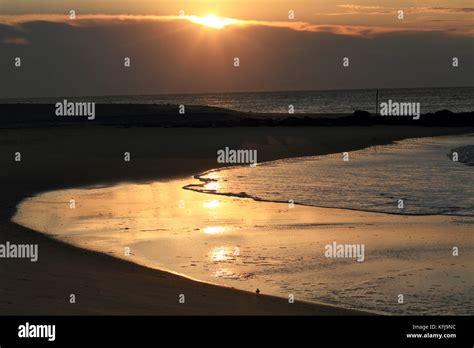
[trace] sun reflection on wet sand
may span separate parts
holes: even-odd
[[[216,181],[210,181],[204,185],[204,190],[213,191],[218,191],[220,187],[220,183]]]
[[[211,200],[204,202],[203,205],[206,209],[207,208],[211,209],[216,208],[220,206],[220,202],[217,200]]]
[[[225,227],[221,226],[207,226],[209,227],[205,227],[202,229],[205,234],[209,234],[211,235],[223,233],[226,229]]]
[[[226,261],[230,252],[228,247],[218,247],[213,249],[212,249],[210,253],[208,255],[211,260],[216,261]]]
[[[45,233],[78,246],[106,253],[151,267],[171,270],[198,279],[251,291],[259,288],[265,293],[287,298],[289,291],[304,300],[324,302],[357,308],[385,311],[389,313],[423,313],[438,308],[445,312],[466,313],[465,295],[472,283],[472,252],[467,251],[457,257],[455,264],[446,251],[454,245],[473,246],[470,230],[474,219],[459,217],[435,216],[401,216],[299,206],[291,208],[284,204],[255,201],[223,196],[216,197],[181,189],[193,179],[145,184],[126,184],[105,188],[77,189],[48,192],[26,200],[20,204],[14,222]],[[353,244],[365,243],[367,256],[364,263],[342,260],[334,261],[324,257],[325,245],[334,241]],[[411,308],[399,306],[391,300],[391,294],[402,286],[424,292],[424,300],[411,304]],[[69,208],[69,200],[72,196],[79,203],[74,210]],[[124,256],[124,246],[132,249],[129,256]],[[415,259],[408,255],[422,255]],[[436,271],[432,267],[436,259]],[[450,302],[444,300],[449,294]],[[449,273],[449,280],[443,275]],[[177,204],[182,200],[186,205]]]

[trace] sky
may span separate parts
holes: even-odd
[[[232,1],[190,0],[81,0],[0,0],[0,98],[60,96],[105,95],[294,90],[474,86],[474,4],[469,0],[413,0],[409,1],[373,0],[360,1],[350,0],[236,0]],[[458,67],[453,67],[453,57],[459,60]],[[21,58],[21,66],[15,66],[16,58]],[[130,66],[124,66],[125,58],[130,58]],[[76,18],[71,18],[70,11],[74,11]],[[240,66],[234,66],[237,58]]]

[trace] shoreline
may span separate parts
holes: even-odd
[[[247,296],[254,296],[258,298],[263,298],[262,303],[265,299],[279,302],[278,305],[287,304],[288,302],[284,297],[268,294],[256,294],[250,291],[236,288],[198,279],[182,273],[176,272],[172,270],[164,268],[151,267],[137,261],[127,260],[123,258],[99,251],[93,250],[70,243],[49,235],[40,231],[25,227],[19,224],[15,223],[19,226],[50,240],[50,241],[60,243],[61,245],[89,252],[96,255],[105,256],[114,260],[139,267],[151,272],[165,273],[173,277],[178,277],[196,283],[216,288],[216,290],[221,289],[239,294],[244,294]],[[390,315],[386,313],[371,311],[363,309],[344,307],[333,304],[314,301],[298,300],[293,303],[298,303],[301,307],[301,313],[293,313],[293,311],[288,311],[289,314],[284,313],[275,315],[332,315],[367,316]],[[253,314],[219,314],[216,315],[240,315],[238,316],[255,315]],[[311,313],[307,314],[306,311],[314,311],[317,313]],[[276,314],[267,314],[271,316]],[[145,314],[148,315],[155,315],[153,314]],[[203,315],[207,315],[205,312]]]
[[[32,228],[23,225],[15,221],[16,214],[9,220],[16,225],[33,233],[37,233],[42,237],[65,246],[112,258],[114,260],[131,264],[135,266],[142,267],[150,271],[162,272],[174,276],[186,279],[190,281],[232,291],[243,293],[254,296],[269,298],[280,301],[287,304],[285,297],[268,294],[255,294],[250,291],[220,284],[210,281],[199,279],[186,274],[163,267],[152,266],[148,265],[146,261],[134,260],[129,260],[122,256],[115,255],[110,252],[94,250],[62,239],[55,234],[51,234]],[[364,309],[360,309],[340,306],[334,304],[315,301],[301,300],[296,301],[303,306],[316,306],[318,311],[325,307],[329,312],[334,311],[334,315],[343,314],[346,310],[348,315],[390,315],[387,313],[377,312]],[[108,186],[100,186],[100,189],[107,189],[123,185],[131,184],[133,185],[138,183],[121,182]],[[34,199],[38,196],[49,193],[54,191],[47,191],[31,197],[26,197],[23,201],[19,202],[16,208],[20,207],[26,201],[30,199]],[[87,186],[70,188],[74,190],[92,190],[97,187],[91,186]],[[176,179],[166,179],[160,182],[167,183]],[[336,209],[342,211],[347,210],[342,208],[322,208],[325,209]],[[281,202],[273,202],[261,201],[269,203],[283,203]],[[306,206],[312,208],[318,209],[320,207]],[[193,191],[194,193],[199,194],[199,191]],[[187,176],[180,179],[188,179]],[[147,183],[139,183],[142,185]]]
[[[139,263],[127,260],[100,252],[77,246],[66,242],[38,231],[18,225],[25,231],[39,235],[38,240],[45,239],[61,248],[68,248],[86,254],[88,258],[100,258],[103,262],[107,262],[111,265],[121,267],[139,272],[138,276],[158,277],[163,278],[167,277],[171,281],[178,279],[183,282],[189,281],[196,287],[210,293],[216,292],[220,295],[222,295],[221,289],[229,295],[242,296],[239,300],[252,301],[256,308],[251,309],[247,312],[243,312],[239,310],[233,310],[223,313],[220,310],[201,313],[195,313],[193,307],[189,313],[188,309],[174,313],[150,312],[147,308],[137,313],[133,311],[120,309],[115,313],[106,315],[143,315],[147,316],[160,315],[235,315],[241,316],[252,315],[327,315],[346,315],[350,316],[371,315],[380,315],[378,314],[363,310],[344,308],[329,304],[299,300],[292,304],[295,308],[288,306],[283,298],[277,296],[265,294],[258,295],[251,292],[204,281],[192,278],[192,277],[169,270],[149,267]],[[76,313],[56,313],[55,311],[44,313],[43,311],[36,313],[34,308],[32,312],[8,313],[2,311],[2,315],[12,316],[23,315],[98,315],[104,315],[99,312],[80,311]],[[209,291],[206,287],[210,287]]]
[[[89,189],[72,189],[47,193],[21,204],[19,214],[14,221],[36,231],[77,247],[98,252],[153,269],[207,284],[228,289],[237,288],[251,294],[255,287],[284,301],[288,293],[279,291],[275,293],[274,287],[285,274],[278,274],[278,265],[273,276],[267,277],[261,272],[269,268],[259,269],[257,278],[250,278],[243,283],[214,276],[211,270],[222,267],[232,274],[250,274],[256,271],[255,267],[242,269],[238,264],[259,260],[269,254],[265,252],[249,252],[257,245],[264,250],[275,250],[275,244],[268,243],[268,237],[278,232],[277,245],[293,248],[299,246],[293,238],[296,232],[301,238],[301,243],[310,245],[310,255],[317,255],[323,238],[323,245],[331,240],[354,240],[354,234],[363,236],[371,246],[369,265],[354,265],[361,273],[375,266],[379,269],[385,262],[378,253],[385,249],[408,247],[399,241],[410,239],[412,249],[416,244],[414,238],[425,245],[424,239],[429,235],[443,245],[447,238],[441,232],[452,226],[450,239],[457,240],[466,230],[452,225],[458,218],[439,215],[408,217],[315,207],[301,207],[290,214],[280,203],[244,201],[238,198],[219,198],[219,210],[208,211],[224,226],[231,225],[236,221],[232,216],[248,215],[252,211],[256,213],[250,220],[242,221],[237,230],[231,226],[220,234],[208,235],[204,226],[216,226],[211,222],[202,224],[198,221],[207,221],[209,217],[201,211],[191,216],[180,215],[173,206],[166,208],[155,200],[148,201],[154,194],[143,200],[147,205],[157,207],[160,211],[159,226],[156,220],[139,222],[134,216],[149,216],[148,212],[135,208],[129,217],[123,216],[128,208],[124,206],[123,197],[127,197],[138,207],[142,205],[137,200],[144,192],[160,192],[173,202],[177,198],[172,192],[182,190],[182,182],[188,182],[184,179],[146,184],[120,184],[111,188]],[[300,303],[327,305],[342,309],[364,311],[368,314],[389,315],[400,315],[383,306],[373,308],[350,301],[350,296],[330,300],[326,297],[324,288],[353,290],[345,286],[339,287],[330,283],[322,288],[316,284],[318,296],[314,299],[302,297],[300,291],[307,291],[289,277],[288,281],[296,292]],[[228,252],[236,243],[242,250],[242,259],[235,266],[233,261],[226,261],[221,251],[225,248]],[[182,197],[190,207],[202,206],[208,199],[196,192],[190,192]],[[413,259],[408,269],[402,263],[396,266],[389,260],[390,268],[401,268],[400,276],[422,267],[429,267],[429,263],[415,263]],[[84,205],[78,212],[69,212],[63,206],[68,197],[73,197]],[[375,242],[374,236],[389,230],[395,243]],[[276,220],[276,229],[258,217],[258,213]],[[120,232],[121,221],[130,221],[130,231]],[[330,273],[349,272],[352,268],[336,266]],[[316,272],[314,276],[325,284],[327,272]],[[167,217],[171,211],[182,223],[175,224]],[[394,274],[379,272],[372,274],[377,280],[383,274],[390,279]],[[210,260],[206,261],[210,250],[222,263]],[[62,218],[51,225],[49,217],[63,214]],[[288,218],[299,222],[282,229]],[[129,256],[123,254],[123,246],[129,246],[132,251]],[[96,210],[97,203],[109,209]],[[314,223],[318,226],[298,228],[301,224],[306,226]],[[231,216],[226,215],[229,207],[233,207]],[[286,239],[285,234],[291,234],[291,243]],[[356,284],[366,280],[354,278]],[[57,226],[70,226],[64,231]],[[88,226],[97,231],[90,234]],[[42,201],[48,202],[47,208],[42,205]],[[177,257],[176,250],[184,250]],[[409,283],[413,277],[402,280]],[[303,248],[300,255],[308,254]],[[465,219],[466,223],[472,223],[472,219]],[[452,268],[451,273],[456,276],[456,270]],[[277,283],[267,283],[270,278]],[[415,272],[415,279],[422,275]],[[194,236],[191,240],[186,241],[190,235]],[[248,244],[250,237],[253,247]],[[97,217],[98,212],[105,217]],[[208,253],[203,262],[202,256]],[[191,251],[190,245],[197,251]],[[371,288],[375,284],[367,283]],[[277,211],[287,211],[282,214]],[[430,280],[432,285],[437,283]]]
[[[252,315],[304,315],[336,315],[351,316],[382,315],[374,312],[352,308],[346,308],[327,303],[299,300],[290,305],[283,297],[267,294],[256,294],[252,292],[202,280],[168,269],[151,267],[141,263],[76,245],[34,229],[23,226],[13,221],[14,215],[9,223],[13,223],[21,232],[25,233],[25,237],[32,237],[39,242],[44,241],[53,246],[82,254],[92,262],[100,259],[112,265],[139,272],[138,276],[154,276],[162,278],[166,275],[171,281],[178,280],[185,282],[189,281],[196,287],[204,290],[208,287],[222,296],[224,290],[229,295],[240,297],[240,301],[244,300],[254,302],[255,308],[249,309],[245,312],[237,311],[211,313],[197,313],[184,311],[183,313],[168,313],[164,315],[237,315],[241,316]],[[40,312],[35,313],[33,309],[34,315],[89,315],[89,312],[69,313]],[[136,313],[119,310],[115,315],[161,315],[161,313],[154,313],[142,312]],[[7,314],[4,310],[0,299],[0,305],[2,315],[31,315],[33,314],[25,312]],[[20,201],[16,208],[22,203]]]
[[[119,173],[125,177],[99,175],[94,178],[72,176],[68,182],[55,181],[54,174],[51,180],[42,180],[41,190],[35,189],[36,185],[28,185],[18,192],[16,186],[8,187],[2,207],[0,236],[2,240],[19,241],[29,240],[39,242],[40,250],[44,249],[51,254],[46,268],[40,267],[44,272],[52,274],[54,278],[42,279],[35,276],[35,268],[30,265],[17,263],[11,260],[6,261],[7,270],[0,270],[1,278],[7,280],[7,288],[3,289],[0,304],[0,312],[7,314],[79,314],[83,313],[112,314],[160,314],[163,310],[167,314],[226,314],[249,315],[256,314],[281,315],[308,314],[351,315],[370,314],[361,311],[347,310],[297,302],[289,306],[279,298],[274,299],[265,295],[258,295],[234,289],[223,290],[219,287],[205,285],[182,279],[164,272],[147,269],[125,261],[118,261],[102,254],[73,247],[31,230],[15,225],[9,221],[21,200],[41,192],[70,187],[74,180],[77,185],[109,182],[136,181],[142,182],[152,180],[169,179],[198,172],[202,169],[209,168],[212,158],[204,159],[184,168],[173,168],[173,173],[162,174],[151,173],[149,178],[143,176],[143,173]],[[106,303],[98,304],[102,299],[93,294],[93,289],[86,289],[70,277],[68,267],[53,264],[65,259],[70,260],[79,270],[85,280],[103,282],[95,291],[104,292],[121,292],[113,287],[114,281],[117,288],[124,285],[120,282],[125,273],[139,283],[142,290],[147,296],[140,301],[139,309],[125,305],[127,289],[115,298],[111,296]],[[181,283],[196,290],[204,290],[206,296],[212,293],[221,299],[226,298],[230,303],[219,301],[221,308],[210,308],[205,301],[194,307],[180,307],[169,293],[163,303],[153,303],[153,298],[145,288],[151,285],[156,289],[163,287],[161,279],[166,277],[168,293],[170,282]],[[71,305],[58,294],[59,288],[51,287],[51,283],[57,282],[58,276],[65,284],[73,284],[88,294],[87,305]],[[306,148],[288,153],[280,152],[269,157],[275,159],[298,157],[299,151],[304,151],[309,156],[317,154],[338,152],[337,145],[329,150],[318,150]],[[434,133],[465,134],[473,131],[460,129],[426,129],[418,131],[416,136],[434,136]],[[31,289],[21,288],[24,281],[14,274],[21,274],[36,285],[32,287],[42,289],[48,294],[47,299],[35,296]],[[44,130],[29,130],[22,131],[33,139],[37,137],[44,137]],[[231,304],[236,296],[246,303],[243,307],[236,308]],[[94,264],[97,272],[89,272],[83,267],[88,264]],[[80,129],[71,129],[65,133],[82,133]],[[390,143],[394,139],[385,139],[378,144]],[[365,147],[373,145],[366,137]],[[23,180],[29,181],[29,174],[23,174]],[[315,133],[316,129],[308,129],[308,135]],[[398,136],[398,139],[409,138],[414,136]],[[130,274],[131,269],[139,274],[135,276]],[[298,133],[298,129],[294,128],[288,132]],[[60,142],[52,140],[54,148]],[[101,133],[97,143],[103,142]],[[21,179],[18,168],[14,172]],[[114,278],[101,281],[101,277]],[[7,163],[7,171],[13,167]],[[15,299],[21,298],[21,306]],[[69,162],[70,169],[76,167]],[[115,274],[107,276],[108,271]],[[352,149],[361,147],[352,145]],[[112,271],[116,267],[121,270]],[[142,133],[140,128],[136,133]],[[371,129],[376,134],[377,129]],[[15,288],[21,289],[15,292]]]
[[[210,169],[192,176],[201,183],[194,183],[183,186],[183,189],[193,191],[199,193],[220,196],[241,198],[242,199],[250,199],[257,202],[282,203],[287,204],[287,201],[279,200],[269,200],[256,196],[250,195],[244,192],[239,193],[227,192],[217,192],[211,189],[204,189],[205,185],[219,180],[204,177],[210,174],[225,170],[230,170],[234,167],[248,166],[245,164],[242,165],[226,166]],[[353,208],[330,206],[313,205],[303,203],[295,202],[292,204],[299,206],[320,208],[329,209],[338,209],[352,211],[357,211],[378,214],[384,214],[404,216],[434,216],[439,215],[443,216],[464,217],[474,217],[474,215],[454,214],[449,214],[439,213],[435,214],[431,213],[401,213],[384,211],[368,210]],[[260,162],[256,165],[264,165],[273,162],[288,160],[303,159],[310,156],[302,156],[278,159],[270,161]],[[408,139],[402,139],[400,140],[384,144],[374,145],[377,146],[394,145],[397,143]],[[372,145],[367,147],[361,148],[354,151],[361,151],[372,147]],[[462,160],[458,162],[468,165],[473,165],[468,162],[463,162]],[[474,136],[474,133],[467,133],[463,136]],[[443,137],[443,136],[432,137],[434,138]],[[408,138],[411,139],[420,139],[418,138]],[[336,153],[326,154],[327,155],[331,155]],[[322,157],[326,155],[318,155]],[[453,151],[457,149],[452,149]]]

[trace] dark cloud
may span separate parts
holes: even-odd
[[[333,31],[299,31],[286,28],[255,25],[230,27],[224,30],[211,30],[186,21],[127,21],[114,25],[98,22],[93,25],[72,25],[67,23],[35,20],[19,24],[0,24],[0,97],[106,95],[245,91],[403,87],[456,86],[474,85],[473,40],[470,36],[452,36],[442,32],[388,32],[369,37],[337,34]],[[29,44],[18,45],[4,42],[10,38],[20,38]],[[450,63],[453,56],[460,59],[459,68],[452,68]],[[22,57],[22,68],[14,68],[14,57]],[[342,67],[342,57],[350,57],[350,68]],[[125,69],[123,62],[124,57],[130,57],[132,66]],[[240,58],[240,68],[233,68],[233,57]]]
[[[474,12],[474,8],[459,8],[441,7],[432,7],[429,9],[436,11],[446,12],[451,13],[472,13]]]

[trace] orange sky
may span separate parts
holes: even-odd
[[[472,1],[452,0],[447,1],[335,0],[211,0],[112,0],[20,0],[0,0],[0,75],[6,83],[0,84],[0,97],[149,94],[291,90],[473,86],[474,33]],[[223,28],[213,28],[197,17],[211,14],[236,19],[213,22],[229,24]],[[23,67],[17,70],[12,63],[14,57],[22,57]],[[123,69],[123,57],[131,57],[131,68]],[[69,20],[69,10],[76,10],[77,19]],[[403,21],[396,18],[399,9],[405,10]],[[343,57],[350,58],[350,68],[342,65]],[[288,19],[289,10],[295,10],[295,20]],[[461,63],[455,69],[451,63],[454,57]],[[237,56],[242,64],[236,69],[233,64]],[[179,17],[180,10],[184,10],[185,17]]]
[[[295,20],[320,25],[352,25],[386,27],[401,27],[439,29],[450,29],[454,27],[474,28],[474,6],[471,0],[462,0],[328,0],[235,0],[231,1],[213,0],[118,0],[111,1],[103,0],[84,0],[80,1],[68,0],[3,0],[0,4],[1,14],[31,14],[68,13],[72,8],[79,14],[119,14],[173,16],[178,14],[182,10],[188,15],[206,16],[212,13],[219,16],[248,20],[267,21],[288,21],[288,11],[295,10]],[[397,10],[405,10],[405,18],[402,22],[397,19]]]

